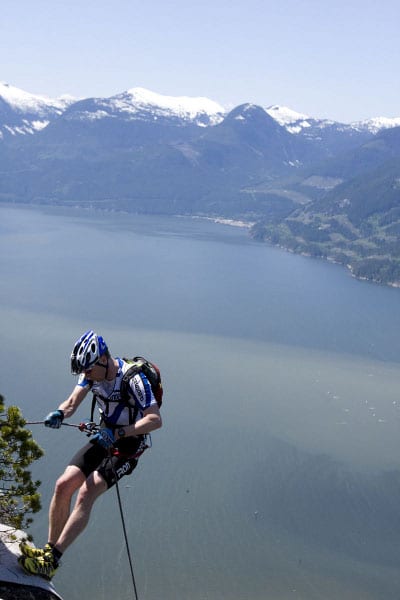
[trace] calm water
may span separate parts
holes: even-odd
[[[159,363],[165,380],[164,428],[153,435],[153,449],[143,456],[135,475],[122,481],[121,487],[140,600],[355,600],[398,600],[400,594],[399,443],[400,336],[399,291],[353,280],[341,267],[293,255],[253,242],[245,230],[198,220],[36,209],[18,209],[2,206],[0,210],[0,248],[1,390],[8,402],[20,405],[27,419],[39,420],[65,398],[75,381],[69,373],[68,357],[75,338],[91,326],[104,335],[114,355],[147,354]],[[129,600],[133,595],[114,489],[97,501],[89,528],[65,555],[54,584],[66,600],[103,599]],[[70,427],[53,432],[38,426],[33,433],[47,453],[33,471],[42,481],[43,508],[31,529],[38,544],[46,540],[47,508],[55,478],[85,438]],[[72,420],[76,423],[90,414],[90,400]]]

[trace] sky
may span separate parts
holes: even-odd
[[[0,41],[0,80],[31,93],[55,97],[66,94],[79,98],[92,97],[109,97],[134,87],[143,87],[158,93],[173,96],[205,96],[229,109],[248,101],[266,107],[277,104],[314,117],[349,122],[381,116],[400,117],[400,1],[395,0],[203,0],[197,3],[190,0],[33,0],[1,0]]]

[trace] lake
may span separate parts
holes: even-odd
[[[75,339],[91,327],[104,336],[114,356],[146,355],[160,365],[164,381],[163,428],[153,434],[153,448],[144,454],[133,476],[122,479],[120,487],[140,600],[398,600],[400,591],[400,470],[399,466],[400,366],[400,290],[354,280],[343,267],[288,253],[251,240],[246,229],[195,219],[0,205],[0,263],[1,375],[0,390],[8,404],[18,404],[27,420],[40,420],[69,394],[75,381],[69,371],[69,356]],[[89,527],[66,553],[53,583],[65,600],[126,600],[134,598],[115,489],[96,502]],[[47,540],[47,510],[56,477],[86,437],[67,426],[55,431],[37,425],[31,430],[46,454],[33,468],[34,476],[40,479],[43,507],[30,529],[38,546]],[[76,423],[90,416],[90,399],[70,421]]]

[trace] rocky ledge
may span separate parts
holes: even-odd
[[[20,556],[19,545],[20,541],[28,536],[21,531],[18,531],[0,523],[0,600],[63,600],[61,596],[57,593],[52,583],[47,581],[42,578],[26,574],[18,564],[18,557]]]

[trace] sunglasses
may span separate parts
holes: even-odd
[[[103,363],[97,362],[95,363],[94,363],[83,370],[84,373],[88,373],[92,371],[95,366],[99,366],[105,368],[107,368],[107,366],[102,364]]]

